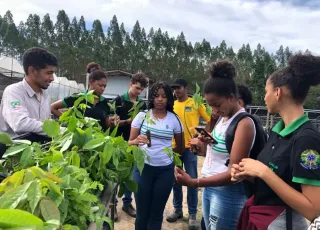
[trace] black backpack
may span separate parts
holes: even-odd
[[[254,123],[256,130],[256,134],[255,141],[249,155],[249,158],[256,159],[259,154],[262,150],[267,142],[268,136],[261,123],[257,117],[246,112],[243,113],[240,113],[233,119],[228,128],[226,131],[225,142],[226,140],[226,148],[230,154],[235,135],[236,130],[239,122],[244,118],[247,117],[251,118],[254,122]],[[244,181],[244,182],[247,192],[248,197],[252,196],[254,192],[254,184],[248,181]],[[228,166],[230,160],[228,159],[225,165]]]

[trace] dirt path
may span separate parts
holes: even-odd
[[[166,217],[173,212],[174,208],[172,202],[173,196],[172,192],[167,203],[166,208],[164,212],[164,218],[162,228],[164,230],[188,230],[188,212],[186,194],[187,196],[186,187],[183,187],[183,198],[184,196],[183,205],[184,219],[180,220],[175,223],[169,223],[166,221]],[[118,210],[118,214],[119,218],[118,222],[115,223],[115,230],[133,230],[134,228],[135,219],[129,216],[121,210],[122,206],[122,201],[123,200],[119,199]],[[197,219],[200,227],[200,222],[202,214],[202,206],[201,208],[202,200],[202,191],[200,190],[198,194],[199,198]],[[201,175],[200,172],[203,164],[204,158],[199,156],[198,161],[198,175]],[[133,205],[135,208],[135,204],[133,200]]]

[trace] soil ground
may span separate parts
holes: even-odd
[[[188,213],[187,200],[186,198],[187,194],[186,187],[183,187],[183,208],[184,218],[180,220],[175,223],[169,223],[166,221],[166,217],[172,213],[174,209],[173,206],[172,202],[173,196],[172,191],[171,193],[166,206],[164,213],[164,218],[162,226],[162,230],[188,230]],[[118,208],[118,213],[119,219],[115,224],[115,230],[134,230],[134,227],[135,219],[130,217],[126,213],[122,211],[122,199],[119,199]],[[200,222],[202,215],[202,190],[199,190],[198,197],[199,197],[197,218],[199,225],[199,230],[200,228]],[[204,157],[198,157],[198,175],[202,175],[200,173],[204,160]],[[135,208],[135,204],[133,200],[133,205]]]

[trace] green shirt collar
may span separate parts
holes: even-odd
[[[128,91],[126,93],[125,92],[123,96],[125,100],[126,101],[131,102]],[[137,101],[141,101],[140,97],[138,95],[137,100]]]
[[[283,137],[288,135],[292,133],[296,130],[302,125],[306,122],[309,121],[307,114],[305,114],[303,115],[294,121],[286,127],[285,126],[283,120],[281,120],[273,127],[272,131]]]

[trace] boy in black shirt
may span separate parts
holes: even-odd
[[[146,106],[145,102],[140,99],[139,96],[146,87],[148,87],[148,79],[144,73],[137,73],[132,76],[129,90],[124,94],[115,98],[114,100],[116,104],[116,113],[120,118],[117,136],[123,136],[124,140],[128,141],[130,136],[131,124],[132,121],[130,113],[131,108],[135,105],[141,111],[146,110]],[[123,206],[122,210],[132,217],[136,217],[136,212],[132,205],[132,194],[130,191],[126,191],[123,200]]]

